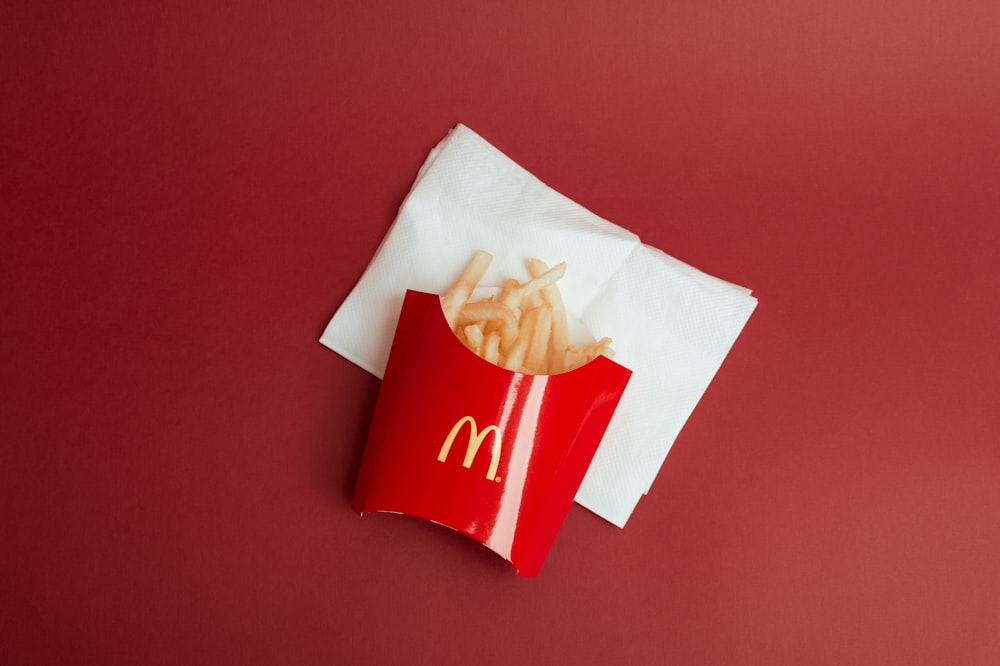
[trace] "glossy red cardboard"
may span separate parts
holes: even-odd
[[[437,295],[408,291],[405,297],[366,446],[352,505],[358,513],[377,511],[398,512],[431,520],[466,534],[507,559],[522,576],[536,576],[563,521],[629,379],[631,371],[602,356],[571,372],[552,375],[534,375],[509,371],[489,363],[469,351],[448,328]]]

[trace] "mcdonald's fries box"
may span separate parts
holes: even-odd
[[[575,370],[551,375],[517,373],[489,363],[470,351],[449,328],[438,295],[411,291],[406,292],[366,445],[352,506],[360,514],[373,511],[397,512],[430,520],[464,533],[508,560],[521,576],[536,577],[569,509],[632,372],[602,355]]]

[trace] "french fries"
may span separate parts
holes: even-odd
[[[612,358],[614,354],[609,337],[579,348],[568,344],[567,314],[557,283],[567,271],[565,261],[551,268],[537,258],[527,261],[531,279],[523,284],[510,277],[496,296],[482,301],[471,301],[472,294],[492,261],[492,255],[482,250],[475,254],[458,279],[441,297],[442,308],[448,324],[469,349],[486,361],[513,371],[535,374],[555,374],[577,368],[602,355]]]

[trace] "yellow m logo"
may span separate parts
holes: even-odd
[[[437,458],[441,462],[445,462],[452,446],[454,440],[464,425],[468,422],[470,430],[469,440],[462,465],[466,468],[471,468],[472,463],[486,436],[492,432],[494,436],[494,445],[492,449],[491,462],[486,475],[487,479],[499,482],[501,479],[496,474],[499,466],[501,449],[499,439],[499,428],[495,425],[491,425],[479,432],[475,419],[471,416],[464,416],[456,422],[443,444]]]

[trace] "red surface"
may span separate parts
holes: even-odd
[[[508,560],[521,576],[536,577],[573,502],[632,372],[602,356],[567,373],[536,375],[510,371],[483,360],[462,344],[449,327],[438,295],[409,291],[404,300],[366,443],[351,507],[359,513],[390,511],[431,520],[465,534]]]
[[[708,2],[466,3],[4,3],[0,8],[0,269],[5,397],[0,404],[0,652],[5,663],[391,663],[1000,664],[1000,367],[997,250],[1000,231],[1000,5],[992,0],[940,2],[772,2],[755,5]],[[556,189],[684,261],[754,289],[762,302],[624,532],[574,506],[538,580],[523,580],[482,546],[436,525],[396,516],[356,516],[348,505],[379,382],[314,341],[375,250],[427,152],[456,122],[464,122]]]

